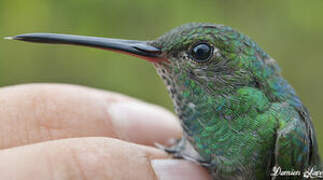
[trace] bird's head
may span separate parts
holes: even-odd
[[[225,95],[234,92],[237,88],[244,87],[250,87],[263,88],[268,84],[266,80],[271,76],[279,73],[279,69],[274,60],[267,55],[255,42],[248,37],[236,31],[230,27],[222,25],[199,23],[192,23],[183,25],[172,30],[149,44],[159,49],[160,53],[159,57],[164,60],[154,63],[159,73],[173,92],[178,93],[178,90],[189,96],[197,95],[199,91],[203,91],[202,95]]]

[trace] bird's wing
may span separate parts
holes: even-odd
[[[304,105],[300,105],[302,106],[296,107],[296,108],[301,118],[305,124],[308,136],[309,136],[310,144],[310,153],[309,151],[310,155],[310,165],[315,165],[318,167],[322,167],[320,160],[320,156],[319,155],[317,142],[315,132],[314,126],[313,126],[311,118],[307,109]]]
[[[279,127],[277,131],[277,134],[275,146],[275,166],[278,166],[286,170],[303,170],[306,168],[311,167],[315,165],[319,165],[320,160],[319,159],[317,144],[314,131],[309,114],[304,106],[300,108],[296,108],[296,113],[288,113],[292,115],[287,122],[285,118],[279,118]]]

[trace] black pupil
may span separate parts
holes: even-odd
[[[199,44],[194,47],[193,47],[192,51],[192,55],[195,59],[196,61],[200,62],[204,62],[208,60],[211,54],[211,48],[208,44],[204,43],[200,43],[202,44]]]

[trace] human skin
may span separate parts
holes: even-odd
[[[170,156],[161,150],[155,148],[154,144],[159,143],[165,145],[170,145],[170,139],[180,138],[182,133],[180,126],[175,116],[163,108],[134,99],[121,94],[72,85],[56,84],[28,84],[1,88],[0,89],[0,179],[57,179],[61,180],[68,179],[103,179],[107,180],[118,179],[201,179],[201,180],[210,178],[205,169],[189,161],[170,159]]]

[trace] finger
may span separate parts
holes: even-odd
[[[31,84],[8,87],[0,89],[0,148],[5,148],[38,142],[56,139],[75,137],[101,136],[112,137],[147,145],[151,145],[156,142],[164,144],[171,138],[177,138],[181,136],[181,130],[176,118],[173,114],[162,108],[154,105],[148,104],[120,94],[92,89],[78,86],[53,84]]]
[[[143,180],[148,179],[154,179],[166,177],[170,179],[186,179],[180,176],[185,177],[193,171],[198,180],[207,177],[206,171],[193,163],[181,161],[176,165],[184,165],[180,168],[179,174],[170,169],[171,173],[165,174],[168,170],[167,166],[174,168],[174,164],[162,162],[155,159],[167,158],[167,154],[157,149],[138,145],[110,138],[76,138],[72,139],[68,139],[52,141],[25,146],[18,147],[0,151],[0,179],[54,179],[62,180],[67,179],[103,179],[107,180],[118,179],[139,179]],[[155,161],[153,166],[151,160]]]

